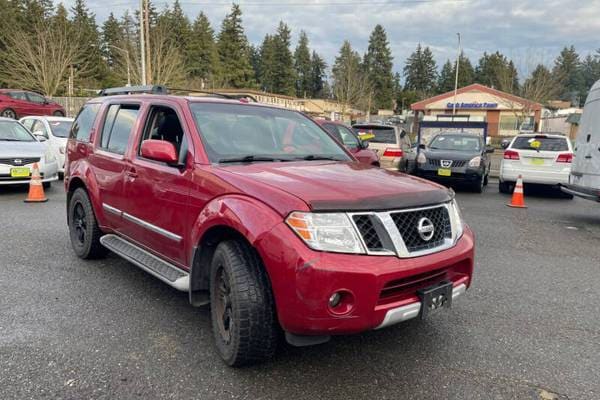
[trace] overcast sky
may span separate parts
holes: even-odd
[[[457,32],[461,33],[464,50],[474,63],[483,53],[499,50],[515,60],[521,74],[525,75],[533,69],[532,64],[540,62],[550,64],[563,46],[574,44],[579,53],[584,56],[600,48],[600,0],[370,0],[239,0],[243,13],[243,22],[248,39],[255,44],[259,44],[266,33],[272,33],[281,19],[292,28],[294,48],[300,29],[307,32],[311,46],[324,56],[330,66],[344,39],[348,39],[361,54],[366,50],[370,33],[376,24],[381,24],[386,29],[394,58],[394,71],[401,71],[406,59],[419,43],[431,47],[439,64],[455,57],[457,45]],[[201,10],[207,15],[217,32],[220,28],[221,21],[230,10],[231,2],[226,0],[179,0],[191,21]],[[136,0],[87,0],[88,7],[96,14],[99,25],[112,12],[119,16],[127,9],[133,11],[140,3]],[[160,9],[173,1],[155,0],[154,4]],[[70,7],[74,0],[64,0],[65,4]]]

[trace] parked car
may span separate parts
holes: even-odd
[[[489,154],[493,152],[494,148],[486,145],[482,136],[474,134],[450,132],[443,132],[434,136],[427,146],[422,145],[417,156],[417,164],[415,175],[428,179],[447,184],[462,184],[467,185],[480,194],[488,183],[491,161]]]
[[[60,104],[50,101],[45,97],[37,93],[22,90],[4,89],[0,89],[0,116],[5,118],[18,119],[26,116],[35,115],[65,116],[65,110]]]
[[[503,143],[505,149],[500,168],[499,183],[499,191],[503,193],[511,193],[518,176],[522,176],[524,185],[533,184],[553,186],[558,188],[568,182],[573,156],[572,144],[565,136],[557,134],[538,134],[520,134],[514,137],[508,144]]]
[[[362,123],[351,126],[360,138],[365,135],[369,135],[369,148],[373,150],[379,155],[381,167],[390,170],[405,172],[410,172],[414,164],[416,155],[411,145],[410,139],[406,132],[399,127],[380,123]]]
[[[370,143],[366,140],[361,140],[355,132],[344,124],[340,122],[321,119],[316,119],[315,121],[331,134],[350,151],[357,160],[365,164],[380,167],[379,157],[376,152],[368,148]]]
[[[273,355],[281,329],[289,343],[300,346],[326,342],[332,336],[382,328],[417,316],[423,318],[438,309],[449,306],[470,287],[473,270],[474,244],[472,232],[463,222],[452,191],[428,181],[355,162],[348,151],[308,117],[299,112],[240,100],[170,96],[157,88],[129,87],[108,92],[134,94],[96,98],[85,104],[74,122],[67,148],[65,179],[69,233],[74,252],[81,258],[101,257],[108,248],[176,289],[187,291],[192,305],[211,304],[212,329],[219,354],[228,365],[236,366],[260,361]]]
[[[66,145],[70,130],[73,122],[73,118],[61,117],[54,117],[37,116],[21,118],[20,122],[27,128],[40,140],[47,141],[50,148],[57,159],[59,176],[64,175],[64,168]]]
[[[562,186],[562,191],[568,194],[575,195],[587,199],[600,202],[600,79],[592,87],[588,95],[580,121],[578,134],[576,139],[572,166],[569,177],[569,181]]]
[[[58,180],[56,158],[49,148],[47,144],[40,142],[19,122],[12,119],[0,117],[0,185],[17,184],[28,184],[30,180],[33,165],[37,162],[39,169],[43,184],[46,188],[50,186],[52,181]]]

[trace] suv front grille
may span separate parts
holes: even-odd
[[[0,164],[10,165],[15,166],[23,166],[34,163],[40,161],[40,157],[31,157],[25,158],[17,157],[14,157],[10,158],[0,158]]]
[[[446,238],[450,238],[452,233],[449,215],[446,207],[433,208],[407,212],[392,213],[391,216],[403,239],[408,251],[413,252],[435,248],[443,244]],[[423,239],[418,230],[419,221],[424,218],[430,220],[434,227],[433,236],[428,240]]]
[[[450,160],[452,161],[451,165],[446,168],[450,168],[454,167],[459,168],[465,166],[467,162],[466,160]],[[441,160],[439,159],[428,159],[428,161],[429,165],[437,167],[441,167]]]
[[[390,255],[396,255],[400,257],[411,257],[428,254],[448,248],[453,245],[453,234],[450,210],[451,204],[443,204],[435,206],[415,209],[380,212],[370,212],[351,214],[351,218],[369,254]],[[433,233],[419,231],[420,222],[422,227],[433,226]]]

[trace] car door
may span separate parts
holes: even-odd
[[[188,218],[189,196],[193,166],[192,152],[190,146],[189,130],[182,120],[180,111],[174,103],[165,102],[159,105],[152,105],[145,113],[144,128],[136,139],[131,158],[128,162],[125,180],[125,188],[126,196],[129,200],[124,209],[124,217],[127,221],[127,235],[151,251],[184,268],[188,265],[185,242],[188,238],[190,222]],[[141,142],[150,139],[168,141],[174,145],[179,155],[179,165],[171,165],[145,158],[140,154]]]
[[[106,222],[109,226],[118,232],[126,234],[127,230],[121,214],[126,209],[128,204],[131,200],[127,199],[124,188],[125,178],[128,162],[126,158],[129,147],[129,142],[134,130],[138,128],[137,121],[140,105],[133,103],[114,103],[108,105],[104,110],[102,122],[100,126],[100,135],[96,140],[94,152],[87,157],[92,167],[98,187],[100,200]]]
[[[30,92],[26,92],[27,98],[30,103],[30,107],[33,115],[49,115],[52,114],[48,112],[46,104],[46,100],[43,96],[36,93]]]
[[[29,101],[25,92],[21,91],[14,91],[8,93],[12,100],[10,107],[14,110],[18,117],[28,116],[31,115],[35,115],[34,109],[32,105]]]

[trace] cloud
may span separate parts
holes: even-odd
[[[531,69],[530,65],[539,62],[550,64],[562,47],[573,44],[581,55],[585,56],[600,47],[600,0],[386,0],[288,0],[240,0],[246,34],[252,43],[259,44],[266,33],[273,33],[281,19],[292,28],[294,47],[299,31],[307,31],[312,48],[324,56],[330,66],[344,40],[349,40],[355,49],[362,53],[367,49],[369,34],[377,23],[383,25],[387,32],[394,59],[394,69],[401,72],[406,59],[419,43],[431,47],[439,65],[456,56],[457,32],[461,32],[463,48],[474,64],[483,53],[498,50],[514,60],[522,73]],[[227,1],[220,0],[179,0],[191,20],[201,11],[207,14],[217,32],[230,7]],[[110,11],[120,16],[127,8],[131,11],[140,3],[135,0],[107,0],[88,0],[88,6],[97,16],[98,22],[104,20]],[[154,1],[161,10],[166,2]],[[66,5],[71,6],[74,0],[66,0]]]

